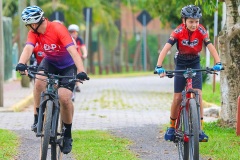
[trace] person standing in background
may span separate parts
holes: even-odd
[[[72,25],[69,25],[68,30],[72,37],[76,42],[77,51],[78,51],[82,59],[83,62],[87,57],[87,49],[85,44],[83,40],[79,35],[79,29],[78,25],[74,24],[70,24]],[[76,92],[80,92],[80,82],[76,82]]]

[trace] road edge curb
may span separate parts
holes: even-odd
[[[26,108],[32,103],[33,103],[33,93],[31,93],[31,94],[22,100],[15,104],[10,107],[10,111],[16,112],[20,112],[24,110]]]

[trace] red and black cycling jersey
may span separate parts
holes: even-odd
[[[168,41],[171,45],[174,45],[177,41],[177,48],[179,53],[177,54],[185,54],[198,55],[202,48],[203,43],[204,43],[206,47],[209,43],[211,43],[206,30],[200,23],[199,26],[194,32],[188,30],[184,24],[181,24],[172,32],[170,37]]]
[[[33,51],[34,57],[35,57],[37,61],[37,65],[39,65],[44,57],[45,57],[45,54],[41,46],[40,46],[37,42]]]
[[[78,53],[79,51],[80,56],[82,56],[82,53],[80,48],[85,45],[85,44],[82,38],[81,37],[77,37],[76,41],[77,49]]]

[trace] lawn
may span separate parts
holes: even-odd
[[[74,157],[75,159],[94,160],[92,159],[103,160],[111,159],[118,160],[133,160],[137,159],[134,153],[131,152],[128,148],[128,146],[132,143],[126,139],[118,138],[113,136],[107,132],[105,131],[91,130],[89,131],[74,131],[73,134],[74,143],[73,146],[73,151]]]
[[[2,160],[6,160],[13,159],[13,157],[17,155],[17,149],[19,145],[18,139],[16,134],[11,131],[0,129],[0,159]]]
[[[240,158],[240,153],[239,155],[240,147],[240,137],[236,135],[236,130],[232,128],[219,127],[218,122],[213,122],[211,123],[205,123],[204,125],[204,129],[205,133],[209,136],[209,141],[205,143],[205,142],[200,143],[200,154],[203,156],[201,157],[205,157],[209,160],[239,160]]]

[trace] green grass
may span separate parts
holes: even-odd
[[[216,104],[220,106],[221,104],[221,98],[220,83],[216,83],[215,91],[213,94],[213,88],[212,84],[208,84],[204,83],[203,86],[202,93],[202,97],[204,101],[208,101],[207,102]]]
[[[209,137],[209,142],[205,143],[200,143],[200,153],[202,156],[212,160],[239,160],[240,158],[240,152],[239,154],[240,148],[240,137],[236,136],[235,129],[229,128],[220,127],[217,122],[213,122],[211,123],[205,123],[204,128],[205,134],[206,132]]]
[[[104,131],[90,130],[92,131],[74,131],[73,134],[73,140],[74,138],[73,147],[73,152],[72,150],[75,159],[94,160],[92,159],[103,160],[113,159],[116,160],[137,160],[135,154],[130,152],[128,148],[128,145],[132,144],[128,140],[120,138],[115,137],[108,133]]]
[[[0,129],[0,158],[1,160],[5,160],[14,159],[14,156],[18,155],[17,154],[17,148],[19,144],[18,140],[17,135],[10,131],[6,130]]]

